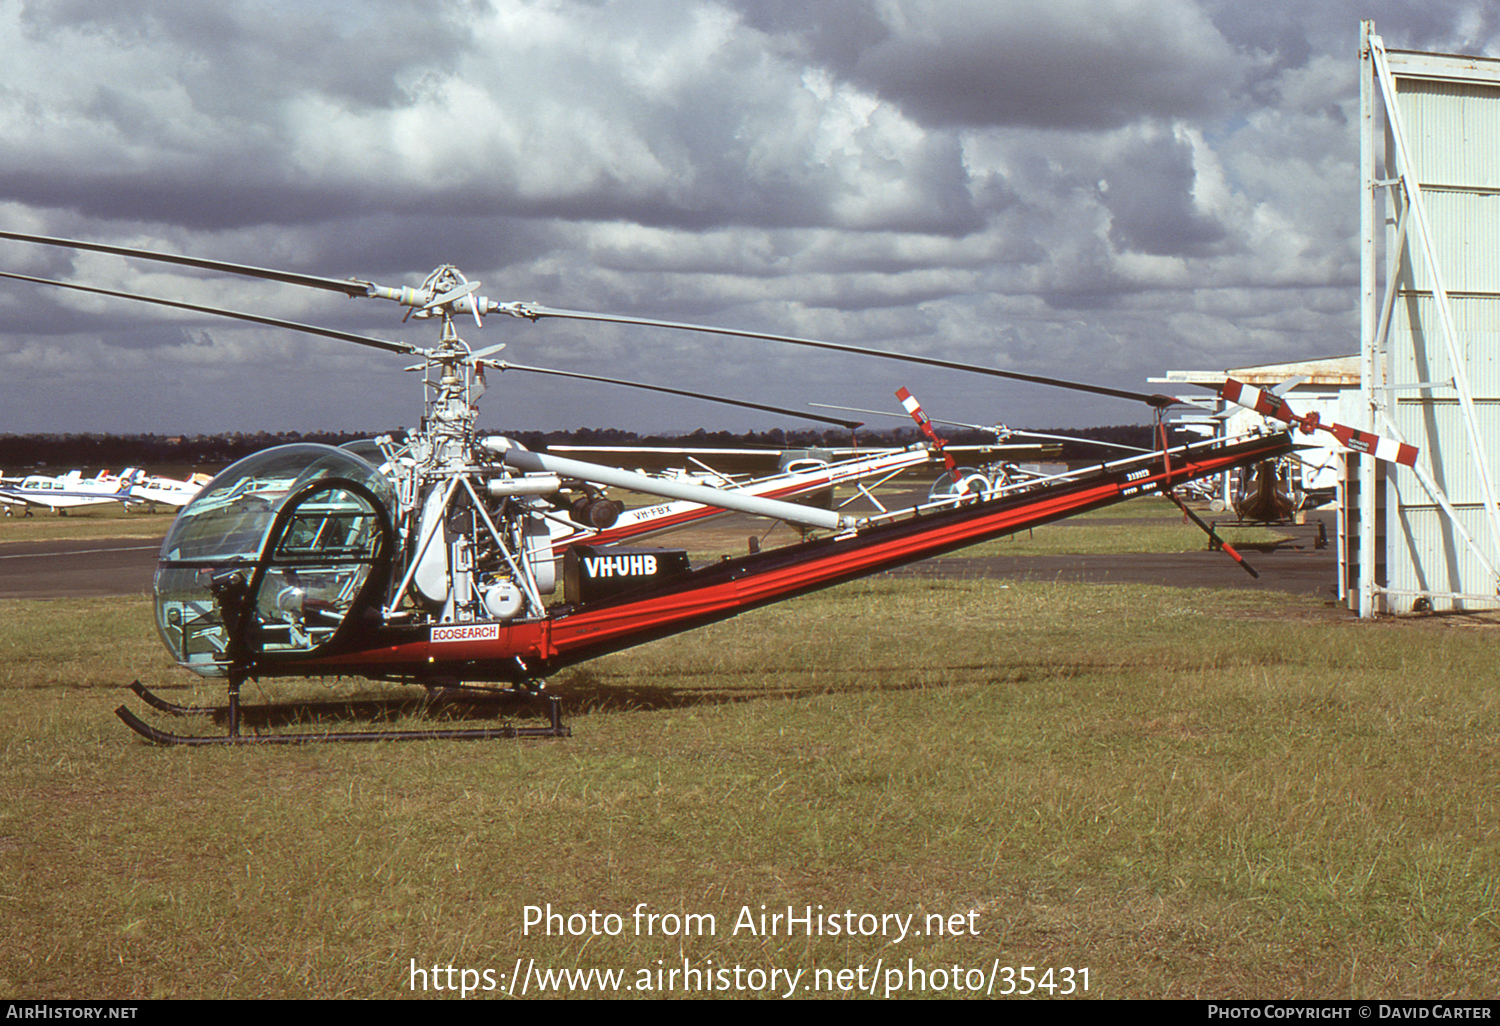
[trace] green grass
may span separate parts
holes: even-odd
[[[1159,553],[1197,551],[1207,547],[1208,537],[1175,506],[1160,497],[1146,497],[1103,508],[961,550],[945,558],[1124,553]],[[1230,514],[1212,514],[1198,509],[1199,517],[1215,525],[1218,537],[1235,547],[1275,545],[1290,536],[1274,527],[1235,524]]]
[[[1184,517],[1179,509],[1160,497],[1139,498],[959,550],[939,559],[1080,554],[1189,552],[1206,549],[1209,541],[1202,530]],[[766,548],[794,543],[800,538],[796,529],[784,523],[763,518],[732,517],[709,522],[708,526],[656,536],[639,543],[648,546],[686,546],[695,564],[745,552],[747,537],[753,533]],[[1224,520],[1216,529],[1220,538],[1235,547],[1275,546],[1290,537],[1287,531],[1272,527],[1234,524],[1230,515],[1198,512],[1208,523]],[[868,506],[859,506],[856,515],[870,513]]]
[[[1034,530],[982,543],[951,554],[947,558],[972,558],[998,556],[1027,556],[1071,554],[1154,553],[1200,551],[1208,547],[1207,535],[1191,522],[1182,524],[1180,512],[1174,521],[1140,523],[1108,523],[1092,522],[1082,525],[1067,521],[1041,526]],[[1220,539],[1235,547],[1274,545],[1288,536],[1272,527],[1252,526],[1224,526],[1216,529]],[[1078,529],[1087,526],[1087,532]]]
[[[15,511],[9,516],[0,516],[0,543],[68,540],[102,538],[163,538],[176,515],[177,510],[162,506],[155,512],[127,510],[117,505],[106,507],[89,507],[63,515],[40,509],[34,510],[32,516],[24,516],[17,507],[9,507]]]
[[[0,604],[0,903],[0,991],[18,997],[394,997],[408,995],[412,964],[490,971],[498,986],[516,965],[639,971],[682,966],[823,971],[900,968],[1087,967],[1094,997],[1490,997],[1500,988],[1500,852],[1495,625],[1475,617],[1363,623],[1311,601],[1261,593],[995,582],[878,580],[857,583],[595,662],[557,678],[576,734],[570,741],[394,744],[290,749],[159,750],[136,742],[109,713],[135,675],[160,688],[182,681],[155,643],[142,600]],[[739,914],[761,907],[837,911],[973,917],[979,936],[768,937],[732,931]],[[550,904],[561,913],[619,913],[621,936],[526,936],[525,908]],[[714,914],[715,937],[636,936],[630,914],[643,901],[650,912]],[[184,702],[216,695],[206,688],[174,692]]]

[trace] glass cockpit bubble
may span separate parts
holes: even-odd
[[[220,599],[228,579],[238,574],[240,587],[256,586],[257,594],[248,596],[246,636],[262,654],[308,652],[327,641],[351,611],[363,585],[382,555],[382,524],[388,525],[397,500],[391,483],[376,467],[349,450],[314,444],[297,444],[273,448],[243,459],[217,476],[181,511],[163,542],[154,584],[157,629],[176,662],[204,676],[223,676],[229,663],[231,644]]]

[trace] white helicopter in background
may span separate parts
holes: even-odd
[[[1033,452],[1057,451],[1063,443],[1091,445],[1126,453],[1148,453],[1154,450],[1087,438],[1013,429],[1001,423],[985,425],[928,417],[908,390],[904,388],[897,392],[897,397],[909,415],[929,438],[933,447],[949,461],[948,473],[934,481],[931,491],[933,497],[951,494],[960,485],[972,490],[1017,490],[1032,482],[1046,479],[1048,475],[1024,469],[1012,461],[1003,458],[1029,449]],[[941,425],[988,433],[996,437],[996,445],[989,447],[951,446],[936,435],[932,425]],[[982,454],[1003,457],[985,463],[978,467],[957,467],[952,457],[976,450]],[[814,402],[815,407],[877,416],[902,418],[903,414]],[[1050,444],[1016,445],[1011,441],[1018,438],[1046,440]]]
[[[599,459],[617,465],[642,458],[675,459],[698,467],[696,471],[670,467],[660,472],[662,479],[704,485],[772,499],[792,499],[825,508],[843,509],[861,498],[879,512],[886,508],[873,492],[901,474],[945,457],[943,448],[928,441],[899,448],[825,448],[774,450],[564,445],[549,446],[547,451],[555,455]],[[693,525],[727,512],[722,509],[683,499],[620,511],[610,523],[589,523],[590,506],[575,504],[572,518],[581,525],[578,534],[554,539],[554,544],[614,544],[630,539],[641,539]],[[779,459],[779,472],[740,478],[703,461],[714,456],[745,462]],[[1041,445],[974,447],[990,455],[1035,456],[1045,452]],[[834,507],[834,490],[842,486],[855,492]],[[797,411],[784,411],[794,416],[809,416]]]

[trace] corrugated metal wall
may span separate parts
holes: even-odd
[[[1500,236],[1500,81],[1484,82],[1484,64],[1500,77],[1500,63],[1430,54],[1390,54],[1407,146],[1421,191],[1475,409],[1483,454],[1476,452],[1455,387],[1445,383],[1455,376],[1436,310],[1432,275],[1414,238],[1396,255],[1394,217],[1386,225],[1386,252],[1399,257],[1392,277],[1398,288],[1387,345],[1387,381],[1399,387],[1390,393],[1389,408],[1400,434],[1419,448],[1466,531],[1496,561],[1496,547],[1485,509],[1478,462],[1484,458],[1492,481],[1500,482]],[[1387,475],[1386,608],[1393,612],[1409,612],[1424,596],[1434,609],[1475,608],[1500,604],[1463,596],[1494,595],[1496,582],[1455,531],[1451,520],[1405,468]],[[1390,174],[1398,167],[1388,133],[1385,166]],[[1460,69],[1466,80],[1450,78]]]

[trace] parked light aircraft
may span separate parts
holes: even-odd
[[[7,504],[6,512],[9,516],[14,508],[24,508],[23,516],[32,516],[32,507],[49,509],[63,516],[74,509],[130,504],[131,490],[140,472],[129,469],[120,477],[103,472],[92,478],[85,478],[80,470],[75,470],[60,476],[30,475],[13,484],[11,479],[0,485],[0,496]]]
[[[25,509],[24,516],[31,516],[31,507],[50,509],[62,515],[73,509],[119,505],[127,507],[166,505],[179,509],[187,504],[211,478],[208,474],[196,473],[186,480],[146,474],[135,468],[128,468],[117,476],[104,470],[92,478],[84,477],[82,471],[74,470],[62,475],[30,475],[24,478],[0,478],[0,503],[6,503],[6,515],[12,515],[12,507]]]
[[[151,505],[160,504],[181,508],[191,501],[211,479],[210,475],[196,472],[185,481],[157,475],[139,477],[132,485],[130,490],[131,502]]]

